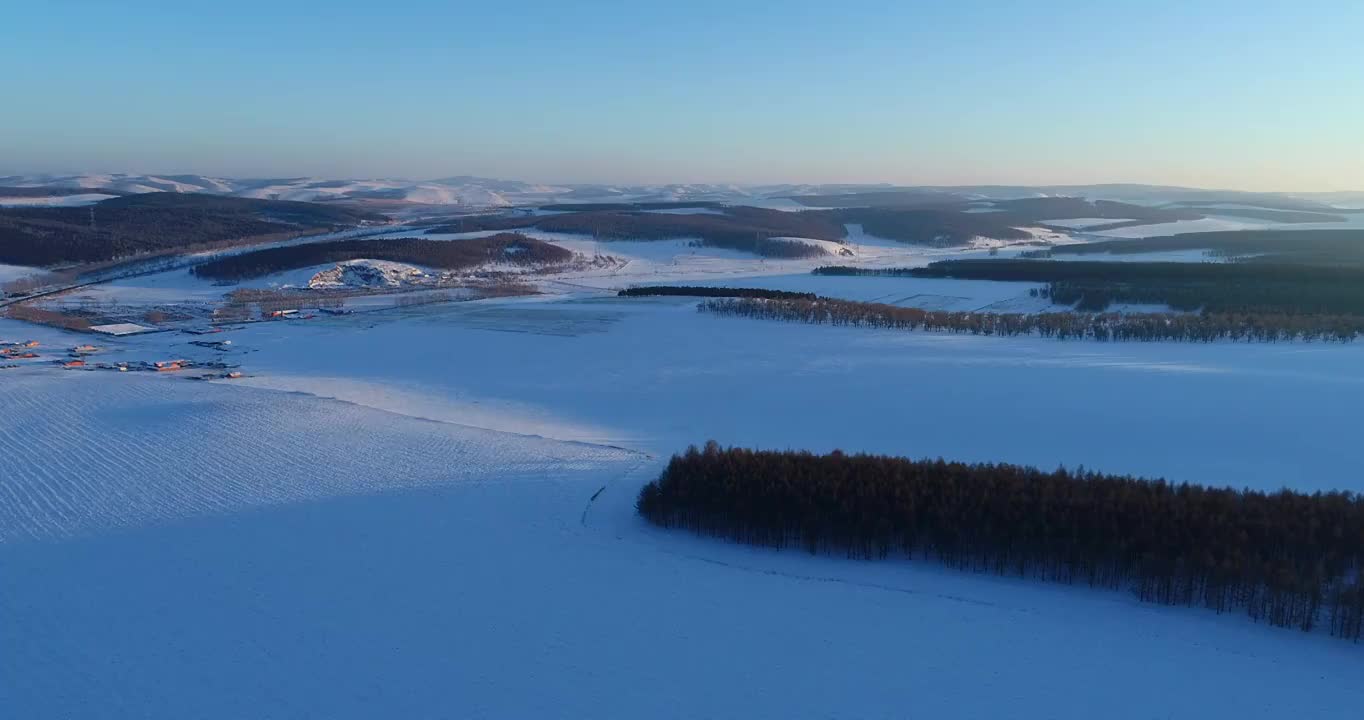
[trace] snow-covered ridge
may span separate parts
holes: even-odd
[[[424,180],[396,178],[231,178],[191,174],[159,174],[88,173],[66,175],[44,174],[0,176],[0,187],[47,187],[119,194],[157,192],[192,192],[295,201],[364,200],[487,208],[557,203],[628,202],[721,202],[789,210],[809,209],[790,198],[810,195],[900,192],[930,192],[961,201],[1051,197],[1083,197],[1091,200],[1104,199],[1150,205],[1187,201],[1244,201],[1250,206],[1278,205],[1287,200],[1320,204],[1320,209],[1364,207],[1364,193],[1258,193],[1147,185],[1001,186],[900,186],[888,184],[806,184],[792,183],[757,185],[718,183],[611,184],[547,184],[471,176],[455,176]]]
[[[428,180],[413,180],[393,178],[359,179],[334,179],[311,177],[260,179],[240,179],[194,175],[81,174],[77,175],[23,175],[0,177],[0,187],[44,187],[104,191],[115,194],[161,192],[206,193],[265,199],[301,201],[364,200],[488,208],[563,202],[685,202],[689,201],[774,202],[799,210],[799,205],[781,197],[820,190],[818,186],[779,185],[755,187],[708,184],[634,185],[551,185],[468,176],[457,176]]]

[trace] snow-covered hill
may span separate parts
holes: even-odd
[[[244,179],[182,174],[164,175],[94,174],[61,175],[41,174],[0,177],[0,198],[4,188],[52,188],[68,191],[77,189],[114,194],[158,192],[192,192],[295,201],[374,200],[430,205],[451,205],[478,208],[521,206],[560,202],[721,202],[791,209],[803,207],[788,198],[807,195],[851,195],[861,193],[904,193],[920,196],[927,192],[945,201],[991,200],[1064,196],[1123,201],[1146,205],[1215,201],[1236,201],[1269,207],[1298,206],[1310,209],[1364,206],[1364,193],[1257,193],[1132,184],[1054,186],[969,186],[915,187],[884,184],[786,184],[752,185],[702,183],[646,184],[543,184],[463,175],[427,180],[391,178],[337,179],[310,177]],[[30,199],[23,204],[44,204]]]
[[[117,194],[167,192],[224,194],[251,198],[302,201],[355,200],[379,200],[431,205],[455,205],[475,208],[504,207],[562,202],[687,202],[714,201],[767,206],[775,204],[797,210],[801,206],[783,198],[799,195],[893,189],[888,185],[819,185],[797,184],[749,185],[697,183],[632,185],[626,184],[575,184],[551,185],[464,175],[417,181],[397,178],[339,179],[312,177],[270,178],[231,178],[197,175],[78,174],[74,175],[37,174],[0,177],[0,188],[29,188],[80,189]],[[32,199],[25,204],[43,204]]]
[[[558,196],[569,192],[571,188],[469,177],[459,177],[420,182],[398,179],[329,179],[313,177],[240,179],[190,175],[165,175],[84,174],[80,175],[27,175],[0,178],[0,186],[31,188],[48,187],[63,189],[78,188],[104,191],[115,194],[161,192],[209,193],[264,199],[311,201],[350,199],[392,200],[426,204],[496,207],[551,201]]]

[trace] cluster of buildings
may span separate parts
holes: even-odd
[[[50,364],[68,370],[102,370],[120,372],[141,372],[174,373],[189,370],[191,379],[234,379],[243,377],[243,373],[234,365],[219,361],[204,362],[181,358],[153,361],[95,361],[94,357],[106,351],[104,347],[91,344],[80,344],[68,349],[63,356],[50,360]],[[21,363],[11,361],[40,359],[40,354],[36,350],[41,344],[35,340],[20,341],[0,341],[0,370],[22,367]],[[233,348],[231,340],[216,340],[202,339],[190,341],[192,345],[227,353]],[[209,331],[200,331],[192,334],[209,334],[221,331],[215,328]]]
[[[19,342],[0,342],[0,358],[7,359],[32,359],[40,356],[33,349],[39,347],[40,343],[34,340]],[[15,365],[9,364],[4,367],[12,367]]]

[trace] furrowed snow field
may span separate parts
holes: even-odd
[[[13,280],[29,276],[42,271],[38,268],[23,266],[0,264],[0,283],[4,283]]]
[[[1364,490],[1364,449],[1356,440],[1364,389],[1364,345],[1071,342],[845,328],[717,317],[697,312],[695,298],[614,298],[598,289],[648,281],[770,287],[903,303],[926,294],[1005,302],[1029,286],[969,281],[808,276],[800,264],[743,261],[705,253],[687,266],[641,255],[621,272],[548,279],[553,295],[445,304],[295,322],[258,323],[230,333],[247,378],[219,383],[36,367],[0,372],[0,579],[0,716],[13,717],[154,718],[584,717],[753,718],[1357,718],[1364,696],[1362,649],[1326,636],[1256,625],[1241,615],[1140,604],[1131,595],[952,571],[917,561],[864,562],[758,549],[652,528],[634,515],[634,497],[674,452],[698,442],[1060,465],[1234,487]],[[104,341],[111,353],[179,355],[188,337],[167,333]],[[0,336],[68,347],[88,337],[0,320]]]
[[[138,526],[193,516],[342,495],[481,479],[496,474],[501,480],[542,479],[548,473],[570,473],[625,459],[630,452],[518,436],[388,414],[367,407],[291,393],[277,393],[153,377],[110,374],[14,372],[6,376],[0,395],[9,416],[19,420],[0,437],[3,481],[0,485],[0,543],[36,538],[69,537],[120,526]]]
[[[266,509],[63,543],[0,549],[7,581],[0,591],[7,619],[0,704],[14,717],[204,718],[399,717],[525,718],[1102,717],[1354,718],[1360,701],[1358,646],[1251,624],[1243,618],[1142,606],[1124,596],[957,573],[913,563],[866,563],[761,551],[647,529],[631,515],[631,491],[641,476],[580,482],[565,478],[537,484],[486,482]],[[609,485],[583,521],[582,510],[600,481]]]

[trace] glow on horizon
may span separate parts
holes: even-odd
[[[978,184],[1065,184],[1133,182],[1254,190],[1364,190],[1364,76],[1357,53],[1364,3],[1315,0],[1274,8],[1224,0],[1022,4],[974,0],[941,7],[902,2],[623,3],[524,1],[509,11],[484,3],[239,2],[210,5],[136,0],[27,5],[7,11],[0,57],[10,71],[0,77],[0,174],[43,172],[178,172],[228,176],[431,177],[478,175],[547,182],[656,182]]]

